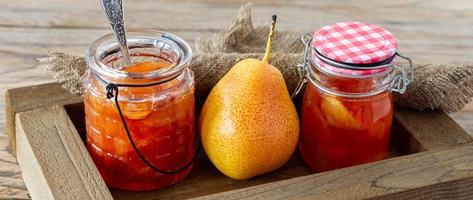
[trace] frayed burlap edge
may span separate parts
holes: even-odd
[[[414,68],[415,78],[414,82],[409,87],[407,92],[401,95],[397,94],[395,100],[396,104],[398,105],[415,108],[420,110],[429,109],[439,109],[449,113],[459,111],[473,99],[473,65],[442,65],[422,64],[424,65],[419,65]]]

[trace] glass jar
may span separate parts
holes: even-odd
[[[357,22],[343,22],[326,26],[315,32],[313,36],[307,34],[303,36],[302,40],[306,46],[304,64],[300,66],[300,72],[303,78],[296,91],[301,90],[304,82],[308,81],[305,91],[301,108],[301,138],[299,148],[303,159],[313,171],[320,172],[369,162],[383,159],[388,156],[390,133],[393,115],[393,91],[401,93],[405,92],[407,86],[412,80],[412,62],[407,58],[410,64],[409,68],[396,66],[397,49],[397,41],[388,31],[373,25]]]
[[[113,35],[106,35],[93,42],[87,50],[85,56],[88,67],[84,80],[84,104],[86,117],[87,141],[88,150],[105,182],[110,187],[127,190],[142,191],[160,188],[174,184],[184,178],[190,171],[192,167],[191,163],[195,152],[194,146],[195,141],[194,90],[194,76],[189,66],[192,55],[191,49],[187,43],[178,37],[167,33],[155,31],[130,31],[128,35],[128,43],[132,64],[127,66],[123,65],[119,44]],[[160,173],[155,171],[146,162],[162,171],[168,171],[179,170],[174,173]],[[112,98],[116,94],[116,99]]]

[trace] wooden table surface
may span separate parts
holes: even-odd
[[[465,0],[440,0],[424,1],[408,0],[386,1],[351,1],[347,0],[331,1],[298,0],[294,1],[278,0],[253,0],[253,19],[255,24],[260,25],[268,22],[272,14],[278,14],[278,29],[305,32],[313,31],[322,25],[342,21],[364,21],[376,24],[388,29],[398,38],[400,51],[409,56],[417,63],[471,63],[473,54],[473,1]],[[109,28],[97,0],[14,0],[2,0],[0,4],[0,98],[4,99],[4,91],[9,88],[54,81],[51,74],[46,70],[46,66],[38,64],[37,58],[44,56],[46,51],[58,51],[69,52],[81,55],[89,43],[100,36],[110,32]],[[127,28],[149,28],[162,30],[174,33],[193,44],[196,37],[215,32],[227,27],[237,14],[238,8],[248,0],[187,0],[183,1],[167,0],[125,0]],[[8,151],[8,139],[5,133],[5,114],[0,114],[0,199],[28,199],[29,196],[21,177],[21,172],[14,157]],[[460,112],[450,115],[469,132],[473,134],[473,105],[471,104]],[[5,101],[0,99],[0,112],[4,112]]]

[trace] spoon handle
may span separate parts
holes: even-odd
[[[124,23],[124,16],[123,11],[122,0],[100,0],[102,7],[105,12],[109,22],[116,37],[121,47],[122,54],[126,64],[128,65],[131,64],[128,48]]]

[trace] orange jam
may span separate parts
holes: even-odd
[[[308,84],[304,96],[302,108],[302,117],[300,149],[303,158],[312,170],[319,172],[365,163],[386,158],[388,150],[393,111],[393,101],[391,93],[387,91],[371,96],[359,98],[350,98],[330,95],[320,90],[312,84]],[[328,84],[338,86],[347,90],[355,90],[368,85],[364,83],[351,81],[346,81],[332,82]]]
[[[119,103],[133,139],[138,149],[149,162],[161,170],[176,170],[191,161],[194,153],[194,87],[192,71],[186,68],[178,77],[162,84],[146,87],[119,87]],[[184,178],[190,172],[191,167],[177,174],[161,174],[154,171],[140,159],[130,143],[113,99],[107,99],[104,84],[96,78],[89,72],[85,79],[84,105],[85,105],[87,136],[87,147],[100,173],[108,186],[120,189],[139,191],[161,188],[175,183]],[[143,62],[120,70],[127,72],[144,72],[155,71],[172,65],[172,63],[165,60]],[[141,81],[126,79],[114,78],[113,82],[132,84]]]

